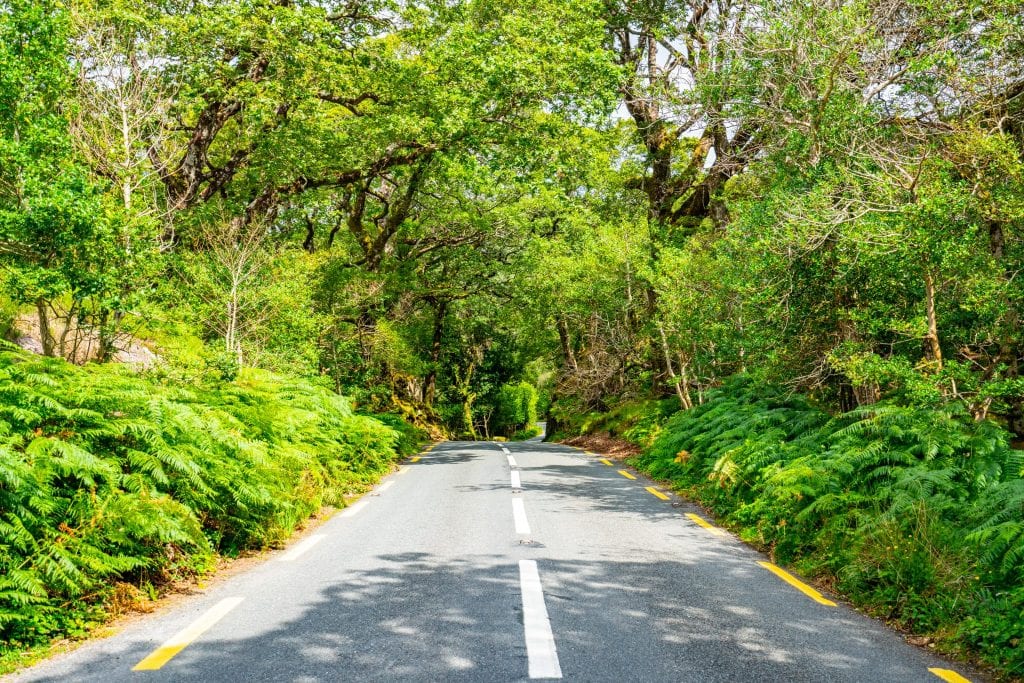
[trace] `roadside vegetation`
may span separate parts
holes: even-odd
[[[216,378],[186,387],[111,365],[74,366],[58,359],[44,359],[9,350],[0,352],[0,574],[0,659],[58,636],[79,636],[104,618],[106,607],[155,597],[176,580],[193,578],[209,570],[216,554],[231,555],[278,544],[309,517],[326,506],[344,507],[346,495],[362,491],[391,469],[396,458],[414,452],[420,440],[410,427],[393,428],[374,418],[353,414],[349,401],[322,386],[257,370],[246,370],[230,381]]]
[[[424,435],[479,439],[530,439],[540,418],[555,435],[609,430],[645,448],[641,465],[678,482],[755,540],[875,610],[1020,676],[1023,500],[1016,447],[1024,435],[1024,16],[1017,0],[436,1],[411,2],[0,0],[0,333],[8,342],[0,368],[0,563],[0,637],[9,649],[82,630],[119,582],[145,591],[163,576],[199,571],[213,554],[275,544],[315,509],[369,483]]]
[[[1024,607],[1024,521],[1019,513],[1024,497],[1024,452],[1009,448],[1009,433],[988,421],[977,422],[959,405],[923,407],[887,400],[833,416],[802,397],[741,378],[712,393],[703,405],[670,417],[651,446],[634,459],[636,466],[707,506],[743,538],[768,551],[776,561],[794,566],[807,576],[816,576],[857,605],[915,634],[929,636],[941,649],[963,655],[972,651],[1010,677],[1024,669],[1020,641]]]

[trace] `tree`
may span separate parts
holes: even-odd
[[[34,305],[44,354],[83,358],[79,347],[93,338],[91,330],[104,327],[119,257],[122,253],[116,238],[121,217],[105,205],[100,191],[74,157],[69,135],[68,109],[74,107],[70,96],[71,74],[67,57],[68,26],[66,14],[56,4],[11,2],[0,11],[0,62],[3,66],[0,78],[0,251],[4,256],[8,293],[18,302]],[[109,351],[102,336],[98,356],[105,357]]]

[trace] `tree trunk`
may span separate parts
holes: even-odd
[[[484,433],[485,440],[491,440],[491,435],[489,429],[489,421],[491,414],[490,412],[486,412],[483,416],[482,421]]]
[[[109,309],[104,308],[99,315],[98,320],[98,345],[96,361],[102,363],[108,362],[116,351],[110,321],[110,313]],[[120,316],[115,313],[115,322],[119,320]]]
[[[680,366],[680,379],[679,386],[683,389],[680,398],[684,409],[689,409],[693,407],[693,403],[689,388],[689,363],[685,362],[681,354],[677,354],[677,358]]]
[[[1000,260],[1003,258],[1005,245],[1005,238],[1001,222],[992,220],[988,222],[990,252],[995,259]]]
[[[435,306],[434,324],[430,357],[430,369],[425,379],[423,387],[422,401],[428,409],[432,409],[436,393],[436,383],[442,347],[444,325],[448,304],[447,300],[439,300]]]
[[[56,341],[53,335],[47,310],[47,302],[41,297],[35,301],[40,333],[40,339],[43,351],[43,355],[51,357],[55,356],[56,345]]]
[[[315,222],[307,216],[305,217],[306,227],[306,233],[303,244],[303,248],[306,252],[311,254],[315,253]]]
[[[477,440],[477,434],[473,420],[472,409],[473,403],[476,397],[476,393],[469,393],[464,396],[463,409],[463,417],[465,425],[470,436],[473,441]]]
[[[74,363],[78,362],[77,354],[79,331],[78,329],[73,330],[74,321],[77,315],[77,304],[73,301],[71,307],[64,316],[58,315],[58,318],[63,318],[63,327],[59,338],[57,342],[56,354],[65,359]],[[73,341],[71,349],[68,348],[68,341],[70,335]]]
[[[238,364],[242,365],[243,360],[239,332],[240,296],[239,285],[233,282],[228,302],[227,321],[227,328],[225,336],[225,345],[227,353],[231,353],[235,354]]]
[[[454,368],[456,383],[459,392],[463,398],[463,418],[466,429],[472,440],[476,441],[477,435],[473,419],[472,408],[474,402],[477,396],[475,392],[470,392],[472,376],[474,372],[476,363],[475,361],[471,361],[462,375],[462,377],[459,377],[458,367]]]
[[[936,371],[941,371],[943,364],[941,347],[939,341],[935,304],[935,286],[933,277],[930,271],[926,271],[924,275],[927,327],[926,341],[929,361],[933,364]]]
[[[672,361],[666,333],[662,324],[658,322],[658,330],[660,337],[665,368],[674,386],[675,391],[683,409],[689,408],[688,401],[683,388],[680,379],[675,372]]]
[[[557,328],[559,336],[564,359],[567,366],[574,372],[578,371],[578,364],[572,348],[570,335],[567,324],[563,318],[559,317],[557,321]]]

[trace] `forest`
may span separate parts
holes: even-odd
[[[707,506],[742,537],[941,650],[988,664],[999,678],[1024,677],[1024,232],[1024,11],[1019,0],[231,0],[0,0],[0,662],[6,665],[56,637],[78,636],[119,608],[211,569],[215,557],[276,544],[324,505],[340,506],[429,438],[521,439],[546,417],[553,439],[604,431],[637,446],[635,464]]]

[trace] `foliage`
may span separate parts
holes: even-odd
[[[409,423],[399,415],[392,413],[379,413],[366,416],[375,420],[394,430],[396,438],[393,448],[397,457],[403,457],[413,455],[418,452],[424,443],[428,440],[429,436],[427,431]]]
[[[536,426],[530,426],[522,429],[518,430],[508,437],[508,441],[525,441],[541,435],[541,429]]]
[[[528,429],[534,426],[538,418],[537,414],[538,392],[534,386],[526,382],[521,382],[515,385],[509,384],[503,385],[498,389],[494,421],[494,431],[510,436],[524,428]]]
[[[977,592],[1003,616],[1015,610],[1021,549],[1019,465],[998,428],[1024,437],[1024,278],[1024,23],[1015,0],[893,0],[887,3],[742,0],[719,4],[478,0],[363,3],[251,0],[194,3],[111,0],[13,0],[0,5],[0,329],[41,351],[80,364],[123,360],[150,368],[145,378],[109,367],[74,368],[28,359],[4,360],[11,394],[0,403],[11,464],[2,489],[30,532],[4,536],[15,557],[34,557],[52,546],[79,554],[39,585],[15,576],[5,614],[38,615],[38,633],[68,630],[102,600],[85,600],[82,614],[40,611],[73,583],[84,596],[115,574],[135,577],[186,558],[275,541],[308,511],[381,472],[393,452],[409,453],[424,434],[523,438],[541,412],[556,433],[602,430],[651,448],[651,469],[685,479],[783,557],[810,557],[841,572],[843,584],[926,629],[943,622]],[[981,613],[965,616],[964,638],[999,659],[1016,636]],[[123,539],[115,522],[159,502],[165,521]],[[974,567],[968,549],[984,549],[970,591],[949,577]],[[894,553],[910,537],[947,552]],[[736,374],[793,392],[728,385]],[[352,414],[337,393],[388,423]]]
[[[605,412],[596,411],[581,415],[573,413],[571,403],[565,406],[566,398],[553,412],[562,417],[557,422],[557,432],[552,434],[553,439],[605,432],[611,436],[624,439],[638,446],[649,447],[661,432],[665,422],[680,409],[676,399],[666,399],[625,402]]]
[[[419,435],[395,430],[370,417],[352,414],[346,399],[313,384],[246,369],[234,381],[203,385],[163,384],[113,365],[79,367],[4,350],[0,355],[0,570],[0,632],[4,649],[27,647],[59,635],[77,635],[99,615],[115,581],[141,584],[202,571],[214,552],[232,553],[277,543],[323,505],[344,506],[346,494],[362,489],[391,468],[398,447],[409,453]]]
[[[803,398],[740,376],[712,394],[704,405],[672,416],[659,437],[635,462],[640,468],[693,494],[740,531],[742,536],[767,548],[779,562],[795,562],[807,572],[834,575],[837,589],[868,608],[918,632],[937,634],[948,648],[973,648],[985,659],[1009,672],[1019,669],[1020,609],[1018,598],[1024,581],[1020,559],[1024,550],[1022,452],[1010,449],[1008,434],[990,422],[972,420],[962,407],[911,407],[887,400],[832,417]]]

